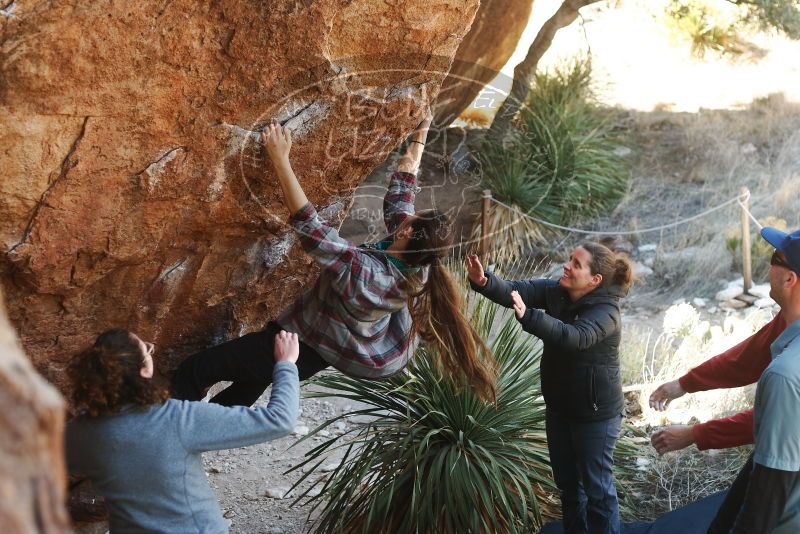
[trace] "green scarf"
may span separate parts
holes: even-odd
[[[389,261],[397,267],[403,274],[412,274],[420,271],[420,267],[408,265],[408,264],[390,254],[385,254]],[[394,242],[390,239],[385,239],[376,243],[367,244],[363,244],[359,247],[367,249],[381,251],[385,251]]]

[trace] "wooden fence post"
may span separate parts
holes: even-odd
[[[489,228],[490,206],[492,196],[490,190],[483,190],[481,212],[481,234],[479,246],[479,254],[484,263],[488,263],[487,255],[488,251],[488,238]]]
[[[747,213],[748,207],[749,191],[747,187],[741,188],[741,201],[742,205],[741,214],[742,238],[743,266],[743,290],[746,295],[752,287],[751,243],[750,236],[750,221]]]

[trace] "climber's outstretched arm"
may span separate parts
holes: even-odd
[[[292,142],[290,130],[286,127],[276,124],[271,124],[262,130],[262,141],[278,177],[284,196],[285,202],[291,214],[296,213],[307,204],[308,200],[292,169],[289,159],[289,154]]]
[[[404,153],[398,161],[397,171],[416,174],[421,160],[429,128],[433,118],[430,108],[428,108],[426,117],[420,124],[412,135],[409,143]]]

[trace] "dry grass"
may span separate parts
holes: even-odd
[[[632,112],[629,116],[629,126],[639,148],[634,165],[634,179],[628,194],[611,217],[596,224],[601,227],[632,229],[662,225],[700,212],[737,195],[743,185],[751,190],[750,210],[759,219],[782,218],[790,229],[800,227],[800,213],[796,207],[800,182],[800,104],[786,102],[779,94],[753,102],[743,110],[704,110],[697,114],[657,112],[646,113]],[[638,235],[639,243],[656,243],[660,246],[654,267],[656,284],[650,282],[649,289],[668,289],[672,301],[678,295],[709,296],[721,288],[721,281],[740,276],[732,270],[734,259],[726,247],[726,237],[740,230],[740,212],[738,206],[733,205],[697,221],[658,233]],[[753,240],[759,239],[752,226]],[[765,272],[756,266],[754,272]]]
[[[648,328],[639,326],[626,329],[620,350],[620,355],[624,385],[644,384],[641,390],[641,399],[646,399],[658,385],[676,378],[713,356],[720,353],[753,334],[772,318],[771,313],[763,310],[750,311],[742,316],[730,315],[716,323],[702,320],[695,310],[688,303],[670,307],[665,314],[662,330],[655,332]],[[704,421],[738,412],[753,405],[754,386],[740,388],[715,390],[687,395],[674,401],[666,412],[657,412],[644,405],[642,422],[654,426],[677,422]]]
[[[631,499],[636,502],[636,515],[626,519],[652,520],[668,512],[708,496],[719,491],[728,489],[746,460],[749,453],[749,448],[739,448],[714,451],[699,451],[693,447],[661,456],[657,455],[650,446],[643,444],[640,455],[636,458],[629,458],[622,461],[628,461],[633,474],[625,480]]]

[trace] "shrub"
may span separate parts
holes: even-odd
[[[623,158],[614,153],[620,142],[610,112],[595,103],[591,85],[591,68],[588,60],[575,60],[549,72],[537,74],[525,105],[521,110],[514,129],[501,139],[487,139],[479,155],[483,184],[494,196],[524,212],[553,223],[573,225],[587,219],[607,213],[615,207],[625,192],[629,173]],[[528,244],[501,238],[500,242],[510,248],[512,257],[520,254]],[[549,229],[531,222],[532,241],[540,240]]]
[[[719,14],[704,4],[691,0],[672,0],[666,11],[667,25],[677,37],[690,41],[693,55],[702,59],[709,50],[724,54],[738,55],[743,53],[746,47],[738,36],[735,27],[730,23],[721,23]]]

